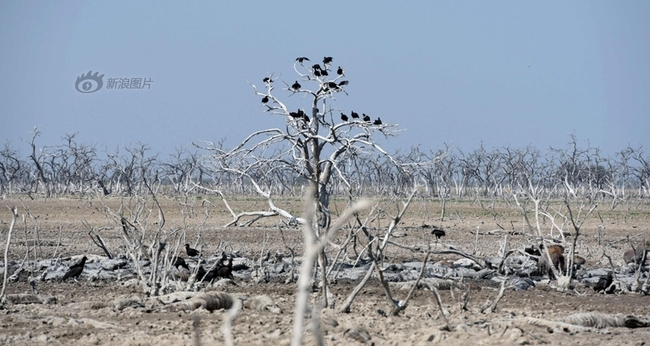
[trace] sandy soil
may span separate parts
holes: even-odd
[[[577,312],[596,312],[612,314],[629,314],[650,319],[650,297],[636,294],[599,295],[589,288],[579,285],[567,292],[559,292],[550,285],[540,284],[527,291],[507,290],[494,313],[483,313],[479,311],[486,301],[495,299],[499,286],[490,280],[471,281],[467,310],[460,309],[463,290],[440,290],[450,330],[441,315],[433,293],[423,289],[416,290],[405,311],[397,316],[386,315],[390,308],[380,284],[374,279],[364,287],[347,314],[337,311],[357,283],[340,279],[331,286],[335,308],[317,311],[326,344],[424,345],[440,343],[466,345],[552,344],[557,345],[639,345],[650,342],[650,328],[609,328],[605,331],[571,332],[532,325],[527,318],[556,320]],[[138,288],[123,286],[124,281],[91,281],[83,277],[78,282],[37,282],[38,294],[57,298],[51,304],[5,304],[0,307],[0,344],[105,345],[164,345],[223,344],[222,323],[228,311],[218,310],[211,312],[201,309],[190,312],[172,312],[151,302]],[[0,246],[4,250],[10,219],[9,206],[18,206],[21,216],[15,228],[9,258],[13,261],[21,261],[37,233],[43,246],[30,248],[30,258],[64,257],[85,254],[104,255],[91,241],[84,220],[100,234],[112,251],[118,254],[123,245],[120,229],[105,207],[118,211],[121,199],[108,200],[62,198],[45,200],[0,200]],[[302,249],[301,230],[288,228],[278,229],[284,224],[277,218],[263,220],[250,227],[221,227],[230,220],[230,215],[219,201],[169,199],[161,198],[166,218],[165,229],[168,233],[180,229],[186,231],[187,242],[200,247],[206,253],[237,250],[246,257],[258,258],[263,251],[287,254],[289,246],[299,253]],[[400,244],[425,247],[434,240],[419,227],[424,223],[442,226],[448,233],[440,242],[480,255],[496,255],[506,237],[501,233],[488,234],[484,233],[502,227],[523,230],[522,216],[514,206],[499,204],[492,208],[486,203],[448,202],[445,221],[439,222],[440,208],[438,202],[417,200],[410,207],[393,239]],[[223,286],[218,289],[244,297],[269,295],[281,312],[244,308],[236,318],[232,331],[236,345],[274,344],[288,345],[291,337],[296,284],[280,282],[257,283],[237,278],[237,286]],[[626,236],[639,241],[648,235],[650,224],[650,205],[637,203],[611,210],[605,205],[584,224],[578,243],[578,253],[587,259],[587,268],[609,267],[609,261],[602,256],[605,250],[616,266],[622,265],[622,254],[628,246]],[[422,254],[392,246],[386,254],[392,263],[422,258]],[[266,210],[266,205],[255,197],[229,201],[235,210]],[[377,235],[383,233],[396,209],[388,206],[380,219],[370,224]],[[25,276],[18,281],[7,285],[7,294],[31,293],[31,289]],[[118,299],[137,297],[146,306],[117,309],[111,304]],[[508,249],[531,243],[531,238],[523,233],[508,236]],[[298,215],[303,203],[298,199],[281,200],[282,206]],[[304,338],[305,344],[315,344],[309,321]],[[430,261],[457,260],[459,256],[435,256]],[[154,213],[148,219],[150,229],[155,229],[158,216]],[[404,299],[409,291],[394,290],[395,299]],[[339,211],[346,205],[340,200],[333,209]],[[125,199],[125,206],[135,207],[135,201]],[[311,301],[318,300],[319,294],[314,292]],[[341,241],[347,234],[344,230],[337,241]],[[476,229],[483,233],[477,237]]]

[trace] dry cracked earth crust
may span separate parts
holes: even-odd
[[[315,344],[312,319],[318,319],[325,343],[332,345],[421,345],[432,344],[485,345],[534,344],[572,345],[642,345],[650,342],[650,329],[609,328],[591,332],[562,330],[531,324],[529,319],[558,320],[577,312],[595,312],[650,317],[650,297],[636,294],[601,295],[584,286],[567,292],[559,292],[548,285],[540,284],[526,291],[507,290],[494,313],[480,313],[481,306],[497,296],[498,285],[488,280],[471,280],[467,310],[460,309],[464,290],[441,290],[440,294],[448,323],[442,318],[433,292],[417,288],[405,310],[397,316],[389,316],[390,307],[379,282],[372,278],[353,302],[349,314],[337,311],[357,283],[341,279],[331,285],[334,309],[313,310],[306,322],[305,344]],[[224,345],[222,326],[227,310],[175,311],[144,295],[139,288],[123,285],[124,281],[91,281],[82,276],[79,282],[37,282],[39,295],[55,298],[47,304],[4,304],[0,310],[0,344],[11,345],[196,345]],[[118,226],[105,214],[103,205],[95,200],[62,198],[36,201],[0,200],[2,250],[5,246],[10,217],[7,206],[17,206],[21,214],[25,214],[24,204],[34,218],[19,219],[10,248],[10,260],[21,261],[37,224],[42,247],[30,251],[30,256],[51,257],[56,253],[62,257],[85,254],[104,255],[91,241],[82,219],[98,229],[105,227],[101,234],[110,248],[117,253],[122,245]],[[164,199],[163,204],[168,228],[186,227],[188,242],[193,244],[201,230],[200,244],[204,252],[217,253],[225,249],[236,249],[251,258],[257,258],[263,249],[286,254],[286,244],[302,252],[301,231],[285,229],[283,240],[277,228],[278,219],[264,220],[253,227],[219,227],[229,221],[229,215],[216,201],[202,208],[199,200],[193,213],[174,199]],[[440,225],[448,231],[442,242],[471,252],[476,247],[481,255],[495,255],[504,235],[475,235],[475,230],[487,231],[498,228],[496,223],[521,229],[521,214],[507,206],[488,211],[470,202],[447,203],[447,221],[435,222],[440,210],[437,202],[419,201],[412,204],[397,232],[399,243],[422,246],[434,241],[417,228],[424,223]],[[249,300],[259,296],[268,296],[277,308],[261,309],[246,303],[233,323],[232,334],[236,345],[276,344],[288,345],[291,337],[296,284],[277,280],[261,284],[236,277],[237,286],[228,285],[212,288]],[[602,257],[602,244],[606,244],[615,266],[622,265],[622,254],[626,249],[624,238],[645,239],[650,225],[649,207],[601,212],[605,229],[599,236],[597,225],[602,223],[596,216],[585,224],[577,251],[587,259],[587,268],[609,267],[608,259]],[[391,247],[387,253],[391,262],[398,263],[423,257],[404,249]],[[25,278],[7,285],[7,294],[13,295],[32,292]],[[243,199],[231,202],[234,207],[264,210],[264,201]],[[509,235],[509,247],[520,247],[529,242],[527,236]],[[284,206],[299,214],[300,199],[282,201]],[[127,299],[142,302],[133,306],[116,306],[115,302]],[[388,225],[388,216],[372,225],[380,231]],[[393,287],[395,299],[404,299],[408,292]],[[453,256],[433,256],[430,261],[459,259]],[[114,209],[119,208],[120,199],[106,201]],[[311,303],[318,302],[319,293],[311,294]]]

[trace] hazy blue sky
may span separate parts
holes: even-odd
[[[165,155],[179,147],[190,147],[192,141],[226,139],[231,145],[253,130],[284,125],[282,119],[265,114],[246,79],[261,87],[261,79],[270,72],[281,73],[283,80],[291,84],[296,78],[291,65],[297,56],[307,56],[319,63],[326,54],[347,70],[349,96],[339,94],[336,106],[349,113],[350,108],[398,125],[406,131],[386,145],[390,149],[421,144],[424,149],[440,149],[445,143],[471,150],[483,143],[489,148],[507,146],[565,147],[573,131],[581,144],[591,143],[609,153],[630,146],[650,149],[650,1],[408,1],[221,1],[199,2],[123,1],[1,1],[0,14],[0,145],[10,139],[16,148],[36,124],[42,129],[41,145],[59,144],[62,135],[79,131],[78,141],[112,149],[142,141]],[[75,90],[76,77],[91,70],[105,75],[103,89],[85,95]],[[106,79],[120,77],[153,79],[151,89],[107,89]]]

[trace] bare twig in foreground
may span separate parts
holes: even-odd
[[[397,306],[391,313],[395,315],[399,314],[399,312],[405,309],[412,295],[419,284],[424,272],[428,258],[430,253],[428,252],[427,252],[423,260],[421,269],[417,278],[413,284],[407,296],[402,303]]]
[[[505,291],[505,284],[506,280],[503,280],[501,284],[500,289],[495,300],[492,304],[486,304],[479,312],[484,313],[489,307],[490,312],[495,312],[496,310],[497,305],[503,296]]]
[[[0,297],[4,297],[6,288],[6,284],[8,275],[8,253],[10,246],[12,234],[15,224],[15,222],[18,217],[17,209],[16,207],[12,207],[8,209],[10,209],[12,213],[12,219],[7,237],[7,241],[4,256],[4,274],[2,291],[0,293]]]
[[[241,309],[242,304],[240,299],[236,298],[233,302],[232,306],[226,315],[223,323],[222,330],[224,337],[224,342],[226,346],[234,346],[234,339],[232,333],[232,324],[234,320],[239,313]]]
[[[448,320],[446,317],[439,292],[435,286],[430,284],[431,285],[428,285],[430,290],[433,292],[435,297],[436,297],[436,301],[440,310],[441,315],[444,320],[446,324],[447,330],[450,331],[452,330]]]

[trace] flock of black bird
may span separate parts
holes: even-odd
[[[198,266],[196,276],[196,281],[211,282],[218,278],[225,278],[234,280],[233,271],[233,260],[232,256],[228,256],[225,252],[222,252],[222,256],[208,272],[200,265]],[[60,281],[64,281],[69,278],[73,278],[75,282],[79,283],[77,280],[83,271],[87,260],[87,256],[83,256],[81,260],[69,267],[69,268]],[[182,257],[177,256],[172,259],[172,266],[175,268],[181,267],[190,270],[190,268]],[[190,257],[198,257],[201,255],[198,250],[191,248],[189,244],[185,244],[186,253]]]
[[[362,117],[362,118],[364,122],[370,122],[371,120],[370,116],[369,116],[364,113],[363,112]],[[341,112],[341,120],[345,122],[348,122],[350,118],[345,114]],[[375,125],[381,125],[383,124],[380,118],[379,117],[371,123]],[[360,118],[359,114],[353,111],[352,110],[351,115],[352,119],[358,119]]]
[[[315,77],[328,76],[329,72],[329,65],[333,62],[333,58],[327,56],[323,58],[324,69],[320,64],[314,64],[311,68]],[[325,83],[319,92],[339,91],[341,87],[349,84],[348,80],[343,80],[337,83],[333,81],[327,82]],[[289,115],[298,120],[300,119],[307,123],[311,120],[309,118],[301,108],[296,112],[290,112]],[[383,123],[379,117],[373,121],[371,119],[368,115],[363,114],[361,119],[365,122],[372,122],[373,125],[382,125]],[[296,92],[300,91],[302,85],[297,80],[291,85],[290,90]],[[295,59],[296,62],[302,64],[306,61],[310,61],[310,59],[303,56]],[[338,76],[344,76],[344,69],[338,65],[336,72]],[[265,95],[261,100],[262,104],[267,104],[270,100],[269,95]],[[341,112],[341,120],[347,122],[351,119],[345,114]],[[351,115],[352,120],[361,118],[356,112],[352,111]],[[270,76],[263,79],[264,83],[269,84],[273,82]]]
[[[211,270],[207,271],[200,265],[197,270],[196,279],[205,282],[211,282],[217,278],[226,278],[234,280],[234,277],[232,273],[233,261],[231,256],[227,256],[225,252],[222,252],[222,256],[212,268]],[[189,244],[185,244],[186,252],[189,257],[196,257],[200,256],[200,252],[197,250],[190,247]],[[180,266],[189,270],[189,268],[183,259],[179,257],[175,257],[173,264],[176,267]]]

